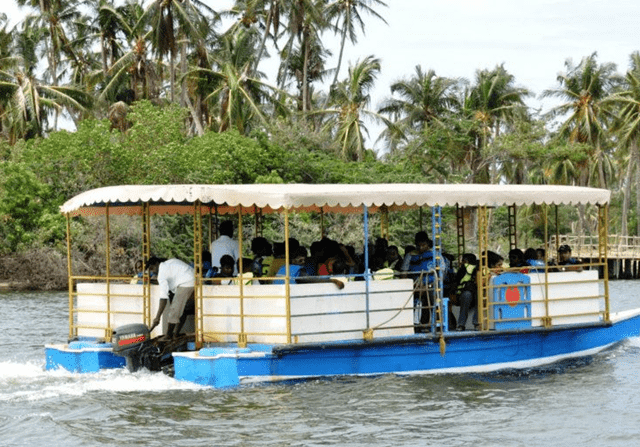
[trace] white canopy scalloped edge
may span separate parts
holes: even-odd
[[[555,204],[607,204],[610,199],[610,190],[570,186],[544,185],[439,184],[253,184],[249,185],[129,185],[106,187],[87,191],[72,198],[60,207],[61,213],[82,214],[102,214],[106,204],[127,214],[138,214],[131,208],[147,202],[152,208],[152,213],[183,213],[185,207],[192,208],[197,201],[210,208],[216,207],[218,213],[236,212],[240,206],[245,210],[260,209],[264,213],[282,209],[335,212],[349,212],[361,209],[364,204],[373,211],[385,205],[389,210],[425,206],[485,206],[492,207],[508,205]]]

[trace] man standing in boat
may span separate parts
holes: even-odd
[[[150,274],[155,274],[157,278],[160,290],[160,299],[158,311],[150,329],[151,332],[159,323],[169,300],[169,292],[175,294],[171,302],[167,316],[168,326],[167,331],[163,338],[170,339],[178,335],[176,328],[181,319],[188,301],[193,300],[195,280],[193,267],[178,259],[174,258],[168,260],[164,260],[156,257],[151,257],[147,263]]]
[[[234,275],[238,275],[237,264],[240,256],[239,245],[238,241],[233,239],[233,231],[234,233],[233,223],[229,220],[225,220],[220,225],[220,236],[211,243],[211,254],[212,266],[220,271],[221,267],[220,262],[221,258],[225,255],[231,256],[236,264],[234,267]]]
[[[433,243],[425,231],[421,231],[415,234],[415,243],[416,249],[406,255],[402,267],[402,271],[408,276],[413,277],[417,283],[421,277],[423,287],[431,290],[419,290],[414,296],[414,322],[417,332],[422,332],[430,322],[430,318],[431,314],[430,309],[434,300],[432,294],[433,290],[428,287],[435,279],[434,271],[435,265],[432,249]]]

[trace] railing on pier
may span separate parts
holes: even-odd
[[[549,248],[550,251],[549,256],[553,257],[557,251],[559,246],[568,245],[571,247],[573,256],[586,259],[598,258],[598,236],[560,235],[558,240],[554,234],[550,239]],[[640,237],[633,236],[609,235],[607,240],[608,252],[608,258],[613,259],[633,259],[640,260]]]

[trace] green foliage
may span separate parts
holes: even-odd
[[[260,141],[240,135],[236,130],[223,133],[209,132],[202,136],[194,138],[187,143],[182,151],[185,156],[181,161],[185,169],[184,179],[187,183],[238,184],[255,183],[259,176],[270,178],[273,182],[282,181],[281,172],[281,161],[284,157],[284,152],[278,147],[268,143],[264,140]]]
[[[0,165],[0,234],[2,242],[0,246],[0,252],[5,253],[25,249],[32,243],[36,241],[43,243],[59,239],[65,235],[61,230],[62,219],[55,208],[51,206],[51,188],[38,180],[36,176],[23,165],[18,163],[6,162]]]

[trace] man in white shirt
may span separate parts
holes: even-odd
[[[188,300],[193,299],[195,280],[194,269],[186,263],[176,258],[165,260],[155,257],[153,257],[146,263],[150,273],[156,275],[160,289],[160,301],[158,311],[150,329],[151,332],[158,325],[169,300],[169,291],[174,294],[167,316],[168,325],[167,332],[164,336],[165,340],[177,336],[180,326],[176,332],[176,326],[180,321]]]
[[[233,239],[233,232],[234,230],[232,221],[226,220],[220,224],[220,237],[219,237],[211,243],[211,257],[212,267],[217,268],[219,273],[221,269],[220,261],[223,255],[230,255],[234,261],[234,276],[238,274],[237,265],[240,255],[238,241]]]

